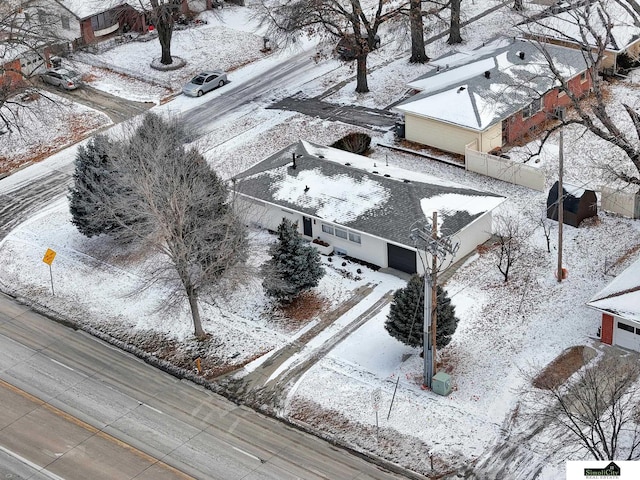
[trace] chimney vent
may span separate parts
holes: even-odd
[[[292,154],[292,164],[291,168],[296,169],[297,165],[296,164],[296,156],[294,151]]]
[[[306,185],[305,186],[304,192],[306,193],[308,192],[310,188]]]
[[[463,86],[461,86],[457,91],[457,93],[459,93],[463,92],[466,88]]]
[[[484,77],[488,79],[490,78],[491,74],[492,73],[488,70],[484,72]]]
[[[519,54],[518,55],[521,60],[524,60],[525,56],[525,53],[521,51],[517,53]]]

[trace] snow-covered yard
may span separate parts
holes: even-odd
[[[422,173],[507,197],[496,214],[515,216],[528,235],[528,254],[515,264],[508,283],[503,282],[491,250],[469,257],[446,284],[460,322],[451,344],[439,354],[440,368],[453,376],[454,390],[447,398],[422,390],[422,361],[417,350],[406,347],[389,336],[384,329],[388,305],[308,370],[290,390],[283,414],[316,427],[332,437],[426,474],[430,472],[425,452],[432,451],[439,467],[468,464],[501,438],[501,428],[518,402],[519,389],[525,382],[522,372],[537,371],[570,346],[594,343],[600,317],[584,303],[635,258],[627,255],[640,245],[639,222],[602,213],[577,228],[565,227],[563,258],[569,277],[560,284],[555,279],[557,225],[551,225],[552,252],[548,253],[541,225],[547,195],[377,145],[393,141],[391,134],[374,138],[370,163],[383,173],[387,167]],[[41,304],[82,325],[140,345],[167,357],[163,345],[180,346],[173,358],[183,368],[194,370],[194,357],[210,358],[203,366],[212,374],[253,361],[241,375],[249,372],[275,350],[296,340],[317,320],[317,316],[294,326],[274,313],[263,294],[259,277],[251,274],[239,285],[227,285],[223,295],[208,296],[202,303],[204,326],[212,338],[204,345],[190,340],[191,324],[187,308],[163,306],[164,291],[156,286],[138,293],[147,262],[161,261],[135,252],[115,252],[104,237],[85,239],[70,225],[67,201],[63,199],[17,229],[0,244],[0,288]],[[214,168],[227,179],[300,138],[327,145],[356,128],[285,111],[252,110],[215,129],[196,142]],[[389,45],[372,57],[371,94],[356,95],[350,82],[326,100],[382,108],[400,97],[406,81],[423,73],[429,66],[411,66]],[[343,302],[359,287],[369,284],[376,287],[364,305],[404,285],[404,279],[351,264],[325,261],[327,274],[316,291],[330,310]],[[596,164],[602,157],[611,162],[624,161],[624,155],[592,136],[569,128],[565,133],[565,180],[596,189],[605,182]],[[226,27],[237,33],[223,36],[235,59],[257,62],[235,70],[230,78],[239,82],[263,68],[272,59],[259,60],[260,34],[247,33],[246,8],[224,8]],[[186,33],[184,42],[178,39],[173,53],[189,60],[189,65],[211,63],[203,29],[212,28],[211,35],[228,31],[213,27],[222,19],[211,17],[207,25]],[[129,91],[128,98],[157,100],[167,94],[161,87],[148,88],[121,75],[108,72],[95,76],[94,86],[116,92]],[[0,194],[10,191],[23,175],[37,174],[49,165],[69,166],[75,154],[73,147],[0,182]],[[491,15],[462,32],[469,42],[461,48],[472,48],[505,27]],[[131,70],[146,62],[139,62],[138,43],[130,43],[99,59]],[[252,231],[251,267],[257,268],[266,258],[266,247],[274,239],[266,232]],[[558,156],[550,143],[540,167],[547,172],[547,188],[554,182]],[[380,440],[376,439],[371,393],[381,387]],[[332,84],[349,78],[354,66],[332,60]],[[620,84],[613,89],[615,97],[637,102],[636,85]],[[41,258],[48,247],[58,252],[52,269],[55,296],[51,294],[49,270]],[[564,471],[564,459],[554,458],[545,470],[546,478],[560,478]],[[328,88],[326,77],[308,81],[305,93],[315,96]],[[360,312],[356,308],[342,316],[321,339],[327,339]],[[192,74],[184,70],[161,78],[175,89]],[[188,104],[180,99],[157,108],[161,111],[185,110]],[[309,357],[320,345],[316,339],[288,365]],[[449,48],[441,39],[428,48],[442,53]],[[154,51],[144,51],[144,59],[158,54],[157,42],[148,42]],[[493,2],[477,2],[469,6],[480,10]],[[232,69],[222,57],[215,57],[217,65]],[[140,69],[141,76],[156,75],[144,67]]]

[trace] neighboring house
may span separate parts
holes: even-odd
[[[61,33],[67,39],[73,41],[76,46],[98,42],[116,32],[134,31],[143,33],[147,31],[148,25],[140,2],[133,0],[126,1],[122,0],[92,1],[80,0],[54,0],[53,4],[57,4],[57,13],[60,17]]]
[[[148,0],[114,0],[98,1],[76,0],[49,0],[58,6],[62,34],[77,45],[91,44],[102,40],[117,32],[124,33],[131,31],[142,33],[147,33],[150,24],[150,20],[145,13],[152,9]],[[177,12],[187,13],[191,10],[198,12],[208,8],[213,8],[220,3],[213,0],[181,0],[180,4],[175,7]]]
[[[5,43],[0,38],[0,72],[0,89],[5,94],[22,90],[26,86],[25,79],[37,73],[49,65],[50,53],[49,48],[42,46],[35,46],[35,50],[26,46]]]
[[[637,61],[640,57],[640,29],[627,9],[615,1],[599,1],[595,0],[586,5],[565,7],[555,6],[545,12],[547,15],[520,26],[520,28],[527,37],[542,41],[579,49],[587,42],[596,52],[596,46],[601,42],[606,42],[599,70],[606,70],[612,73],[617,71],[619,57],[624,54]],[[607,26],[609,18],[612,22]]]
[[[284,218],[297,222],[300,233],[308,240],[319,239],[329,243],[336,254],[343,254],[382,267],[389,267],[409,273],[423,272],[424,252],[418,252],[411,237],[411,231],[417,222],[431,220],[433,211],[437,211],[439,232],[453,236],[460,244],[456,259],[460,259],[490,238],[492,229],[492,210],[505,199],[500,196],[467,188],[429,176],[376,164],[374,160],[333,148],[300,141],[252,167],[234,178],[240,211],[247,216],[247,221],[275,231]]]
[[[405,116],[405,139],[463,155],[466,145],[479,152],[488,152],[520,139],[526,134],[537,129],[555,113],[556,109],[570,103],[568,97],[558,89],[559,82],[552,75],[546,59],[537,45],[521,39],[501,38],[475,50],[451,54],[432,62],[435,68],[427,74],[409,83],[408,86],[420,92],[392,108]],[[581,51],[547,44],[546,49],[559,71],[563,72],[571,90],[579,96],[586,95],[591,87],[591,79],[586,62]]]
[[[602,313],[600,336],[603,343],[616,345],[640,352],[640,258],[618,276],[608,285],[594,296],[586,305],[597,310]]]
[[[597,197],[593,190],[586,189],[565,183],[563,183],[563,223],[577,228],[583,219],[591,217],[597,216]],[[558,221],[558,182],[556,181],[549,192],[547,200],[547,218]]]

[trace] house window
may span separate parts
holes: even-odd
[[[334,233],[334,229],[332,226],[324,224],[322,224],[322,231],[325,233],[333,235]]]
[[[340,238],[347,239],[348,237],[347,231],[341,229],[335,228],[335,235]]]
[[[61,23],[63,28],[67,30],[71,29],[70,28],[70,20],[68,16],[61,15]]]
[[[524,108],[522,112],[523,118],[528,118],[532,116],[539,111],[540,111],[541,107],[541,98],[536,98],[526,107]]]
[[[351,232],[349,232],[349,240],[352,242],[356,243],[361,244],[361,236],[358,234]]]
[[[108,27],[111,27],[115,22],[112,13],[109,11],[98,14],[91,18],[91,23],[93,31],[97,31],[102,30]]]
[[[566,92],[563,90],[562,90],[558,93],[558,97],[562,97],[566,96]]]
[[[634,327],[631,326],[623,323],[622,322],[618,322],[618,328],[629,332],[634,333]]]
[[[583,84],[587,79],[587,75],[586,71],[580,74],[580,79]]]

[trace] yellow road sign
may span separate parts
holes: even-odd
[[[51,266],[54,259],[56,255],[56,252],[51,249],[47,249],[47,250],[43,258],[43,262]]]

